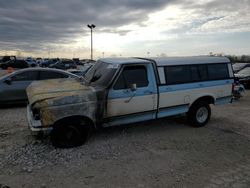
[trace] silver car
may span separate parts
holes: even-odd
[[[13,103],[23,102],[27,101],[26,88],[30,85],[32,81],[46,80],[49,79],[70,78],[80,78],[76,75],[62,70],[47,68],[26,68],[28,69],[24,69],[16,71],[10,74],[4,76],[0,78],[0,104]]]

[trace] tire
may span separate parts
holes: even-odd
[[[86,141],[89,135],[90,131],[90,126],[85,123],[76,122],[75,123],[73,119],[70,123],[70,121],[66,121],[65,123],[55,125],[51,133],[51,141],[54,146],[60,148],[67,148],[76,147],[84,144]]]
[[[211,113],[211,109],[208,103],[207,102],[199,101],[201,102],[194,103],[189,110],[188,115],[188,119],[191,126],[196,127],[201,127],[205,126],[210,119]]]

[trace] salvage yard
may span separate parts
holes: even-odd
[[[185,117],[174,117],[119,127],[107,128],[94,133],[85,145],[70,149],[55,149],[48,139],[42,140],[36,140],[30,133],[27,127],[25,107],[0,108],[0,185],[12,187],[238,187],[250,187],[250,91],[248,90],[245,97],[231,104],[213,107],[211,119],[207,126],[200,128],[193,128],[187,125]]]

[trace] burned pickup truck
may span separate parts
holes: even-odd
[[[204,126],[209,121],[211,113],[210,104],[219,104],[230,103],[232,96],[232,89],[234,81],[232,67],[230,61],[224,57],[183,57],[171,58],[162,58],[147,59],[139,58],[109,58],[101,59],[80,79],[69,79],[49,80],[41,82],[33,82],[27,89],[27,94],[29,99],[29,103],[27,107],[27,114],[29,126],[31,130],[38,133],[41,132],[50,134],[52,143],[57,147],[71,147],[81,145],[86,141],[91,129],[132,123],[165,117],[185,113],[187,113],[191,125],[198,127]]]

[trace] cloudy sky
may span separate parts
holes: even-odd
[[[36,0],[0,0],[0,55],[8,54],[50,57],[75,57],[88,58],[90,53],[90,31],[86,24],[94,24],[97,26],[94,30],[93,38],[94,42],[94,58],[112,56],[158,56],[165,55],[172,56],[195,55],[206,55],[210,52],[240,55],[243,54],[250,54],[250,0],[140,0]]]

